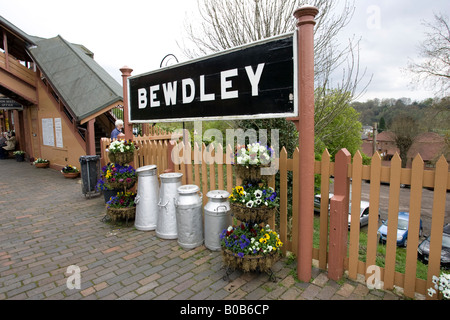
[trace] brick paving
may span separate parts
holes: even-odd
[[[116,300],[325,300],[382,300],[403,299],[401,294],[380,290],[369,290],[362,281],[343,280],[338,282],[328,279],[326,272],[313,267],[311,282],[305,283],[296,280],[295,262],[290,264],[285,257],[272,268],[277,278],[275,283],[266,274],[234,272],[226,280],[220,252],[212,252],[203,246],[187,251],[179,247],[176,240],[163,240],[158,238],[154,231],[145,232],[136,230],[131,222],[128,227],[113,225],[102,221],[106,211],[103,195],[88,199],[81,193],[81,179],[66,179],[57,171],[50,169],[38,169],[28,163],[21,163],[9,159],[0,161],[0,300]],[[80,289],[69,289],[67,283],[75,284],[67,268],[73,265],[80,267]]]

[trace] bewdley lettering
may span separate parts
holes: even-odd
[[[238,68],[222,71],[220,74],[220,92],[207,92],[206,88],[207,86],[206,76],[202,74],[199,78],[199,88],[196,88],[194,79],[188,78],[171,82],[153,85],[148,88],[141,88],[137,90],[138,100],[138,109],[144,109],[150,106],[151,108],[160,107],[162,100],[158,99],[158,94],[163,96],[163,99],[166,106],[177,106],[177,95],[181,94],[181,100],[182,104],[191,104],[197,96],[200,102],[214,101],[218,99],[222,100],[235,99],[239,98],[239,90],[233,90],[233,80],[239,77],[246,77],[251,86],[252,96],[259,96],[259,84],[264,71],[265,63],[260,63],[255,69],[251,66],[245,66],[245,74],[240,74]]]

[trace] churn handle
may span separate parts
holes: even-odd
[[[225,212],[227,210],[227,206],[223,205],[221,205],[216,208],[216,212],[219,212],[219,208],[221,207],[225,208]]]
[[[168,210],[167,207],[168,203],[169,205],[169,201],[168,199],[165,205],[162,205],[161,202],[161,198],[158,203],[159,208],[160,207],[164,207],[167,211]]]

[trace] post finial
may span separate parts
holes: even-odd
[[[310,23],[315,25],[315,23],[314,19],[317,15],[319,13],[319,9],[317,7],[309,5],[303,5],[295,10],[294,13],[294,17],[298,20],[297,25],[305,24]]]

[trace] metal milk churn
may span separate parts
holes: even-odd
[[[178,188],[178,199],[175,204],[176,206],[178,235],[178,244],[185,249],[193,249],[203,244],[204,240],[203,227],[202,199],[202,195],[199,191],[199,187],[195,185],[185,185]]]
[[[135,169],[138,177],[138,184],[137,193],[135,201],[136,205],[136,209],[135,226],[137,230],[145,231],[154,230],[156,229],[157,220],[159,208],[157,204],[159,199],[159,183],[157,177],[157,165],[150,165]]]
[[[159,208],[157,221],[156,234],[159,238],[166,239],[177,239],[178,235],[177,232],[176,213],[175,202],[179,196],[177,190],[181,185],[182,173],[166,173],[160,175],[161,184],[159,200],[158,204]]]
[[[221,249],[220,240],[219,236],[223,230],[229,227],[232,223],[230,204],[228,200],[230,193],[223,190],[212,190],[205,195],[209,198],[209,202],[204,206],[205,220],[204,224],[205,230],[205,246],[209,249],[215,251]]]

